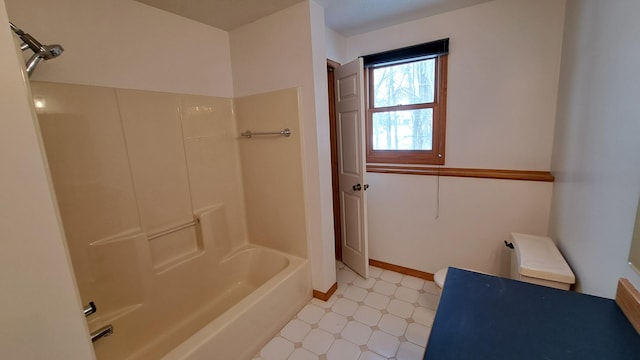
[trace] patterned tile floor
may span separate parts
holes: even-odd
[[[305,360],[309,359],[330,360],[378,360],[383,359],[406,360],[418,360],[422,359],[435,314],[436,305],[439,299],[439,290],[435,283],[370,266],[370,278],[365,280],[338,261],[337,266],[338,291],[326,302],[313,298],[281,331],[256,354],[254,360]]]

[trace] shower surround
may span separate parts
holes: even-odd
[[[311,291],[306,237],[297,88],[234,99],[53,83],[33,82],[31,86],[70,254],[83,304],[95,301],[98,311],[88,317],[90,331],[112,324],[115,333],[94,343],[98,359],[135,359],[158,358],[170,352],[171,359],[198,358],[213,348],[241,358],[249,357],[311,297]],[[293,134],[290,138],[270,137],[246,139],[239,137],[241,130],[273,131],[289,127]],[[252,342],[239,347],[228,342],[236,332],[249,332],[252,327]],[[255,325],[258,308],[268,310],[276,304],[280,307]],[[245,347],[246,354],[229,353]]]

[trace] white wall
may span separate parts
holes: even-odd
[[[497,0],[490,2],[347,38],[347,61],[359,56],[444,38],[450,38],[447,111],[446,167],[493,168],[532,170],[549,170],[555,115],[564,8],[564,1],[552,0]]]
[[[218,29],[130,0],[56,0],[5,0],[10,20],[44,44],[59,43],[66,49],[62,56],[39,65],[33,76],[34,80],[181,93],[228,97],[233,95],[228,33]]]
[[[313,191],[313,198],[319,199],[320,211],[320,238],[316,237],[311,238],[312,243],[310,257],[321,264],[318,268],[322,275],[316,277],[315,283],[319,285],[318,290],[325,292],[336,282],[334,225],[333,212],[331,166],[330,128],[329,119],[327,63],[326,53],[324,8],[313,1],[309,1],[313,75],[313,93],[315,105],[315,129],[317,141],[318,173],[319,189]],[[315,156],[312,151],[306,153]]]
[[[325,28],[325,36],[326,54],[326,58],[343,64],[347,62],[346,56],[346,38],[340,34],[333,30],[329,28]]]
[[[557,177],[552,205],[550,233],[559,243],[578,280],[578,290],[591,294],[614,298],[618,277],[626,277],[640,289],[640,275],[632,270],[627,263],[640,189],[640,157],[638,94],[640,94],[640,41],[638,37],[640,26],[636,16],[640,11],[640,2],[632,0],[607,2],[574,0],[567,2],[566,28],[564,36],[557,119],[553,155],[552,171]]]
[[[451,177],[440,177],[438,186],[438,177],[411,175],[379,174],[368,173],[368,221],[370,258],[432,273],[446,266],[464,267],[504,276],[508,275],[510,254],[503,241],[509,239],[510,232],[537,234],[546,234],[548,222],[552,188],[551,183]]]
[[[495,0],[487,3],[402,24],[347,38],[347,60],[363,55],[444,38],[450,38],[446,148],[446,167],[534,170],[550,170],[564,14],[564,1]],[[379,174],[368,173],[370,258],[431,272],[450,264],[506,275],[506,261],[503,242],[512,231],[547,235],[552,184],[495,180],[440,178],[440,217],[436,219],[433,212],[436,207],[437,183],[435,177]]]
[[[0,296],[0,347],[4,359],[93,359],[94,355],[71,267],[57,210],[40,146],[35,117],[29,94],[20,69],[20,63],[9,27],[4,2],[0,2],[0,84],[0,107],[2,111],[2,121],[0,125],[0,165],[2,172],[0,179],[0,227],[3,233],[2,248],[0,252],[0,288],[4,290]]]
[[[234,90],[235,97],[251,95],[275,90],[296,87],[300,87],[300,97],[304,183],[305,191],[308,247],[311,263],[313,288],[320,291],[327,291],[335,282],[335,270],[331,195],[330,160],[328,130],[328,111],[326,83],[326,64],[324,44],[324,16],[322,8],[313,2],[305,1],[230,32]]]

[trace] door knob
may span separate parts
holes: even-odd
[[[364,187],[364,191],[365,191],[369,188],[369,184],[365,184]]]
[[[362,188],[361,184],[357,184],[352,186],[353,191],[360,191]]]

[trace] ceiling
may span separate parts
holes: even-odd
[[[492,0],[312,0],[325,8],[325,18],[326,26],[345,36],[350,36],[429,16],[485,2]],[[223,30],[229,31],[291,6],[304,0],[134,0],[139,2],[201,22]]]
[[[325,8],[325,20],[326,26],[347,37],[422,18],[490,1],[492,0],[313,0]]]
[[[255,21],[263,17],[291,6],[304,0],[134,0],[199,22],[204,23],[223,30],[228,31],[238,27]]]

